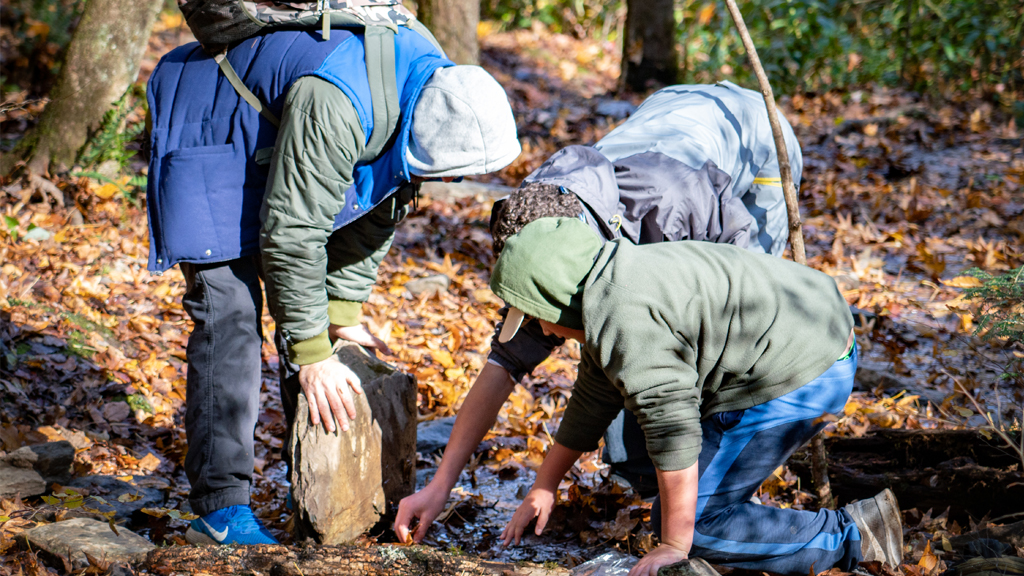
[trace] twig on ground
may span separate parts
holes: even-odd
[[[1024,466],[1024,433],[1019,433],[1019,440],[1014,440],[1006,431],[1006,427],[1001,414],[1001,404],[997,396],[997,409],[996,418],[994,419],[990,412],[984,409],[970,391],[961,383],[959,379],[945,370],[942,372],[954,381],[954,390],[958,391],[968,398],[974,407],[977,413],[983,416],[988,423],[987,427],[1005,443],[1007,447],[1015,452],[1021,461],[1022,466]],[[1024,412],[1024,406],[1021,411]]]

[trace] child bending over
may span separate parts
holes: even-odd
[[[584,222],[568,218],[541,218],[508,239],[492,275],[491,288],[511,309],[498,339],[509,340],[524,322],[537,321],[545,333],[578,340],[582,348],[578,377],[560,427],[533,486],[502,535],[505,543],[517,542],[534,518],[539,536],[554,505],[558,483],[583,452],[594,450],[609,423],[623,407],[637,416],[656,470],[659,495],[651,515],[661,543],[633,568],[630,576],[654,576],[659,568],[694,555],[718,565],[802,576],[835,566],[849,572],[861,561],[877,560],[898,567],[902,553],[901,513],[889,489],[870,500],[853,503],[838,511],[778,509],[749,501],[762,482],[821,428],[820,415],[841,412],[852,389],[857,360],[851,312],[831,277],[807,267],[729,245],[700,242],[673,242],[637,246],[619,239],[603,244]]]

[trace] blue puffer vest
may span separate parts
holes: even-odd
[[[150,230],[149,270],[164,271],[179,262],[220,262],[258,253],[260,223],[259,214],[265,191],[268,168],[263,158],[276,141],[277,129],[238,95],[213,60],[194,43],[177,48],[163,57],[149,80],[148,97],[152,126],[147,199]],[[279,118],[286,95],[295,80],[312,74],[332,83],[347,95],[355,107],[367,139],[372,133],[373,121],[362,34],[334,29],[329,41],[310,31],[280,31],[248,39],[230,50],[227,57],[246,85]],[[384,200],[403,182],[411,178],[405,158],[411,126],[411,112],[423,86],[437,68],[454,65],[418,33],[399,26],[395,44],[396,74],[402,112],[392,145],[372,162],[356,164],[353,184],[345,193],[345,208],[336,218],[335,229],[351,222]]]

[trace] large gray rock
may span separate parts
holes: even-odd
[[[67,485],[87,496],[97,496],[106,501],[106,505],[92,499],[87,500],[86,505],[103,513],[114,511],[116,520],[138,520],[143,508],[160,508],[165,502],[170,483],[163,478],[146,476],[135,476],[129,482],[113,476],[96,475],[76,478]]]
[[[0,460],[0,498],[12,497],[19,494],[23,497],[35,496],[46,492],[47,484],[41,475],[33,469],[25,469],[16,467]]]
[[[427,454],[442,451],[446,446],[450,438],[455,420],[454,416],[422,422],[418,424],[417,431],[417,443],[416,448],[419,453]]]
[[[413,491],[415,479],[416,436],[416,384],[412,376],[398,372],[391,366],[370,355],[358,345],[342,345],[337,354],[339,360],[351,368],[360,378],[365,394],[355,396],[357,415],[348,432],[327,433],[322,425],[310,426],[307,400],[299,394],[290,446],[293,461],[291,477],[293,498],[296,514],[296,535],[301,538],[310,537],[326,545],[349,541],[373,526],[384,512],[387,501],[395,502]]]
[[[32,548],[52,557],[69,558],[75,570],[89,566],[87,555],[101,562],[125,564],[142,560],[149,551],[156,548],[151,542],[124,528],[118,528],[118,534],[114,533],[107,523],[87,518],[76,519],[40,526],[22,533],[19,538],[27,543]]]
[[[69,441],[58,441],[19,448],[0,459],[0,497],[10,497],[19,493],[24,497],[34,496],[45,493],[49,485],[54,482],[62,484],[71,478],[71,467],[74,461],[75,449]]]

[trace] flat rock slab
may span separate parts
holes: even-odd
[[[290,446],[293,460],[291,478],[296,517],[295,530],[298,538],[311,537],[323,544],[335,544],[350,541],[374,525],[386,509],[387,501],[395,502],[413,491],[415,479],[416,438],[416,385],[414,379],[372,356],[359,346],[345,344],[337,352],[337,358],[359,376],[365,394],[355,396],[357,416],[347,432],[327,433],[322,425],[310,426],[306,396],[299,394]]]
[[[71,478],[71,467],[74,461],[75,449],[69,441],[58,441],[23,447],[13,451],[0,459],[0,497],[10,497],[19,493],[24,497],[34,496],[45,493],[49,485],[54,482],[62,484]]]
[[[145,508],[157,508],[162,506],[166,500],[166,494],[170,487],[168,481],[160,477],[137,476],[130,481],[126,481],[113,476],[96,475],[77,478],[70,482],[67,486],[80,492],[86,496],[97,496],[103,499],[107,505],[91,499],[86,504],[102,513],[115,512],[115,519],[131,520]]]
[[[148,552],[156,548],[151,542],[124,528],[118,528],[119,534],[115,534],[107,523],[85,518],[75,519],[36,527],[21,534],[19,538],[25,540],[33,549],[41,551],[52,557],[69,558],[74,568],[79,569],[89,566],[89,561],[87,555],[98,561],[113,563],[129,563],[143,560]]]

